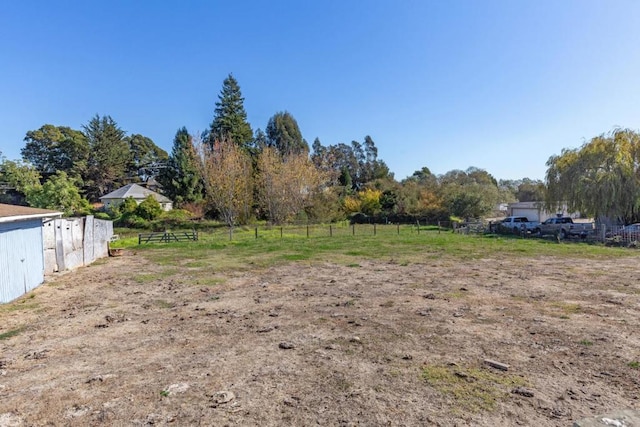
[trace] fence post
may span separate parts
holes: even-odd
[[[352,227],[352,235],[355,236],[355,224],[353,224]]]
[[[332,236],[332,225],[329,225],[329,232],[331,238]]]
[[[376,225],[376,223],[373,224],[374,228],[373,226],[374,236],[378,235],[377,234]]]
[[[308,239],[309,237],[309,225],[307,225],[306,228],[306,233]]]
[[[232,226],[230,226],[229,229],[229,239],[231,242],[233,233],[232,229]]]
[[[280,230],[280,236],[282,240],[283,237],[283,228],[281,225]]]
[[[441,228],[441,223],[442,222],[438,221],[438,234],[440,234]]]
[[[258,227],[255,227],[255,238],[258,239]]]
[[[417,233],[420,234],[420,225],[419,220],[416,221],[417,225]]]
[[[401,234],[400,233],[400,225],[398,222],[397,227],[397,235]]]

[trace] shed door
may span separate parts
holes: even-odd
[[[44,279],[44,265],[42,231],[41,226],[43,221],[39,220],[15,223],[0,224],[0,303],[8,302],[28,292],[41,284]]]

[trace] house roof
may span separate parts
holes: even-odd
[[[163,187],[157,180],[152,177],[149,177],[142,185],[143,187],[148,188],[150,187],[163,188]]]
[[[61,217],[64,213],[51,210],[27,207],[23,206],[6,204],[0,204],[0,223],[20,221],[28,219]]]
[[[151,195],[160,203],[171,203],[170,199],[158,193],[143,187],[137,184],[128,184],[101,197],[100,200],[124,199],[131,197],[136,200],[142,200]]]

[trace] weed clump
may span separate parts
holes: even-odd
[[[476,412],[494,410],[500,398],[508,396],[510,389],[515,386],[526,386],[526,380],[521,377],[500,372],[496,372],[484,368],[434,365],[423,366],[422,376],[429,384],[441,393],[455,399],[457,407],[467,411]]]

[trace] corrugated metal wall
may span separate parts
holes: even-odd
[[[9,223],[0,223],[0,303],[8,302],[28,292],[41,284],[44,279],[44,264],[42,219],[31,220]]]
[[[74,269],[81,266],[90,264],[97,259],[108,256],[108,243],[113,235],[113,225],[111,221],[99,220],[91,216],[84,218],[78,218],[47,220],[38,219],[9,223],[0,223],[0,304],[12,301],[40,285],[44,280],[44,275],[59,271]]]

